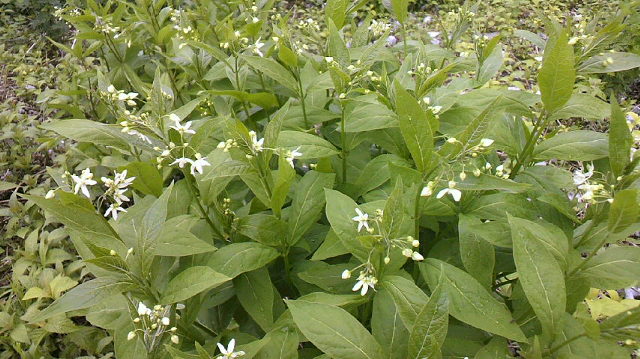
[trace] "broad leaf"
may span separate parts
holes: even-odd
[[[213,270],[209,267],[203,266],[194,266],[188,268],[177,275],[168,283],[167,287],[164,291],[163,296],[160,302],[166,304],[170,304],[188,299],[206,290],[213,288],[230,280],[231,278]]]

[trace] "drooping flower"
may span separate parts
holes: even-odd
[[[360,293],[363,297],[368,292],[369,288],[374,289],[376,284],[377,284],[377,280],[374,276],[368,275],[363,272],[361,272],[356,283],[352,289],[355,292],[360,291]]]
[[[299,152],[300,147],[297,147],[297,148],[291,151],[288,151],[286,155],[286,160],[291,166],[293,169],[294,165],[293,160],[297,157],[303,156],[301,152]]]
[[[121,202],[117,202],[110,205],[105,212],[104,217],[108,217],[111,214],[114,220],[117,220],[118,214],[118,212],[127,212],[125,209],[121,207]]]
[[[420,195],[423,197],[427,197],[433,195],[434,183],[433,181],[429,181],[427,184],[427,186],[423,187],[423,188]]]
[[[183,125],[180,123],[181,121],[180,117],[175,114],[170,114],[169,116],[170,120],[174,122],[174,126],[170,126],[170,128],[172,128],[179,132],[181,134],[193,134],[197,133],[195,131],[190,129],[192,122],[193,121],[188,121]]]
[[[215,358],[218,359],[231,359],[243,356],[245,355],[245,351],[238,351],[236,352],[234,351],[235,347],[235,339],[231,339],[226,348],[220,343],[216,343],[220,351],[221,355]]]
[[[203,167],[206,166],[210,166],[210,162],[206,161],[207,157],[202,157],[200,153],[195,153],[196,160],[191,162],[191,175],[195,175],[196,170],[199,174],[203,174]]]
[[[75,183],[74,192],[76,195],[80,191],[88,198],[90,198],[90,194],[87,187],[98,183],[93,179],[93,175],[88,167],[82,171],[81,176],[72,175],[72,178]]]
[[[185,157],[180,157],[182,158],[178,158],[173,162],[169,165],[173,165],[178,164],[179,168],[185,168],[183,167],[187,164],[193,164],[193,160],[190,159]]]
[[[251,145],[253,150],[256,152],[261,152],[263,149],[264,138],[258,139],[257,140],[257,135],[255,131],[250,131],[249,133],[251,141],[252,141]]]
[[[437,198],[439,199],[443,197],[447,194],[450,194],[456,202],[460,201],[461,197],[461,191],[457,189],[455,189],[456,183],[455,181],[449,181],[448,186],[448,188],[446,188],[440,191],[439,192],[436,197]]]
[[[358,222],[358,231],[359,233],[364,226],[369,232],[370,228],[368,222],[369,218],[367,213],[362,212],[359,208],[355,208],[355,210],[358,215],[352,218],[352,220]]]

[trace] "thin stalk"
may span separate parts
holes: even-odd
[[[183,169],[183,173],[188,184],[188,188],[191,195],[195,200],[197,206],[202,215],[212,230],[219,236],[224,239],[225,237],[219,230],[212,221],[200,200],[196,195],[197,188],[196,187],[192,177],[191,178],[187,172]]]
[[[348,153],[346,149],[346,135],[345,128],[346,128],[344,112],[344,106],[340,106],[342,107],[341,112],[341,141],[342,163],[342,182],[345,183],[347,182],[347,155]]]
[[[401,29],[403,40],[403,46],[404,58],[408,57],[407,56],[408,50],[407,41],[406,30],[406,26],[404,22]]]
[[[540,135],[544,129],[544,125],[546,122],[546,114],[543,114],[539,120],[539,121],[535,123],[530,136],[527,141],[521,153],[518,155],[516,164],[512,170],[509,177],[514,178],[522,167],[528,160],[535,146]]]
[[[309,124],[306,109],[305,100],[306,96],[302,85],[300,72],[298,71],[296,78],[298,83],[299,91],[299,97],[301,104],[303,115],[304,122],[305,126],[305,130],[309,128]]]

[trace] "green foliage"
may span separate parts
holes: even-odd
[[[636,286],[640,262],[627,237],[638,230],[638,159],[634,115],[625,114],[614,97],[609,106],[596,76],[636,68],[635,56],[614,45],[628,18],[617,17],[582,28],[549,20],[543,37],[538,23],[518,33],[534,52],[544,47],[540,70],[534,62],[514,69],[510,36],[474,37],[480,4],[467,3],[451,14],[442,14],[442,34],[424,37],[407,0],[382,2],[402,28],[389,27],[362,2],[329,1],[323,15],[290,18],[276,2],[250,4],[204,0],[175,9],[163,0],[133,2],[88,2],[84,8],[67,7],[58,13],[76,30],[74,42],[54,44],[65,52],[74,75],[71,81],[61,83],[49,106],[60,111],[44,125],[52,143],[61,137],[75,144],[48,171],[57,188],[18,189],[12,181],[1,184],[13,193],[11,200],[36,219],[32,231],[25,231],[25,252],[41,265],[39,282],[22,280],[21,301],[31,303],[18,322],[9,310],[0,312],[16,354],[23,355],[16,343],[30,344],[39,351],[33,327],[60,334],[93,333],[102,344],[82,351],[95,356],[110,350],[117,358],[388,358],[513,357],[517,352],[526,358],[568,358],[574,353],[630,356],[640,324],[635,311],[601,311],[591,316],[586,307],[597,308],[590,292]],[[60,251],[47,250],[68,236],[81,260]],[[571,126],[572,121],[600,121],[612,117],[608,132],[596,126]],[[82,316],[95,327],[75,325]],[[402,38],[398,44],[387,37],[392,31]],[[611,62],[600,53],[616,54]],[[516,85],[507,76],[522,77]]]

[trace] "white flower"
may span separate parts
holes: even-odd
[[[90,194],[88,190],[87,186],[95,185],[97,182],[93,178],[93,174],[91,173],[89,168],[85,168],[82,172],[80,176],[72,175],[72,178],[75,183],[74,192],[76,194],[81,190],[84,195],[88,198],[90,198]]]
[[[492,145],[494,143],[494,139],[484,138],[480,140],[480,146],[484,147],[488,147]]]
[[[169,116],[171,121],[173,121],[175,125],[169,127],[174,129],[177,131],[181,134],[193,134],[197,133],[195,131],[190,129],[192,122],[193,121],[189,121],[183,125],[179,122],[181,121],[179,117],[178,116],[174,114],[170,114]]]
[[[107,91],[110,93],[114,93],[116,90],[114,86],[113,85],[109,85],[107,88]]]
[[[411,258],[415,261],[420,261],[424,260],[424,257],[419,253],[415,251],[414,251],[411,256]]]
[[[206,157],[202,157],[201,154],[197,153],[195,154],[196,160],[191,162],[191,175],[195,175],[196,170],[199,174],[203,174],[203,167],[206,166],[210,166],[210,162],[206,161]]]
[[[292,151],[287,152],[286,158],[287,162],[291,165],[292,169],[294,166],[293,160],[297,157],[303,156],[301,152],[299,152],[300,147],[298,147]]]
[[[252,149],[256,152],[261,152],[263,149],[264,138],[262,138],[258,140],[255,131],[250,131],[249,133],[252,143]]]
[[[358,215],[352,218],[352,220],[358,222],[358,231],[359,233],[364,226],[367,230],[371,230],[370,229],[368,222],[368,214],[363,212],[358,208],[355,208],[355,212],[356,211]]]
[[[231,359],[246,355],[244,351],[242,351],[234,352],[235,346],[235,339],[231,339],[226,349],[221,343],[217,343],[217,345],[222,355],[220,355],[215,359]]]
[[[139,302],[137,309],[137,313],[140,315],[147,315],[151,314],[151,310],[142,302]]]
[[[326,57],[324,58],[327,63],[332,63],[334,60],[334,58],[332,57]]]
[[[104,217],[108,217],[111,214],[114,220],[117,220],[118,214],[118,212],[127,212],[125,209],[121,207],[121,203],[117,202],[119,203],[114,203],[109,206],[105,212]]]
[[[574,172],[573,179],[574,184],[578,186],[586,182],[591,177],[592,177],[594,169],[593,165],[587,165],[587,172],[583,172],[583,170],[579,169]]]
[[[441,198],[447,194],[450,194],[456,202],[460,201],[461,197],[461,191],[455,189],[456,182],[452,181],[449,181],[449,187],[442,190],[437,194],[436,198],[440,199]]]
[[[343,271],[341,277],[343,279],[349,279],[351,276],[351,271],[347,269]]]
[[[420,195],[424,197],[427,197],[432,195],[433,193],[433,189],[434,185],[433,181],[429,181],[427,184],[427,186],[423,187],[423,188]]]
[[[184,168],[185,165],[189,163],[189,164],[193,164],[193,162],[191,159],[184,157],[177,159],[169,165],[173,165],[178,164],[178,165],[180,168]]]
[[[360,291],[360,293],[363,297],[368,291],[369,287],[373,289],[377,283],[377,279],[375,277],[366,275],[365,276],[364,272],[361,272],[358,278],[358,280],[352,289],[352,291],[356,291],[354,292]]]
[[[262,48],[265,44],[260,41],[262,39],[258,38],[253,46],[253,52],[257,54],[261,57],[264,57],[264,55],[261,51],[260,48]]]

